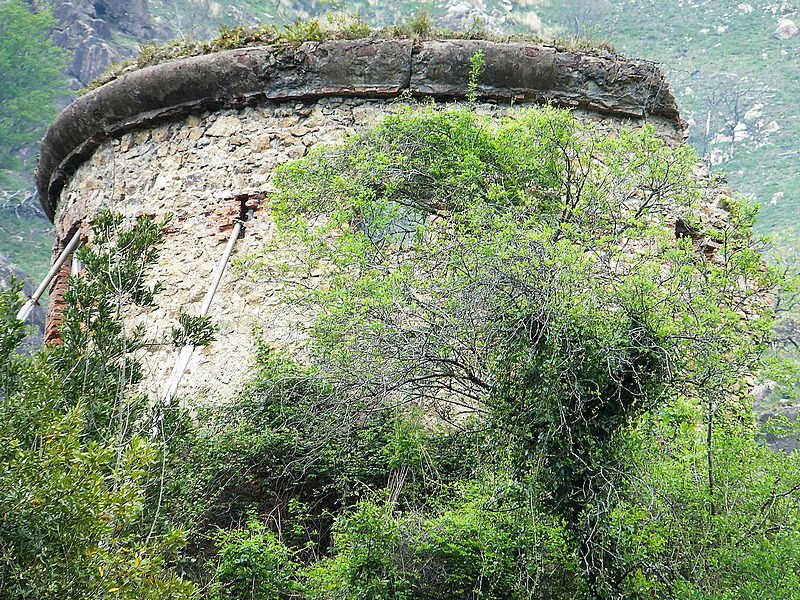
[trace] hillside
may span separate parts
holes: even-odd
[[[536,0],[448,0],[436,3],[425,0],[400,0],[392,2],[377,0],[345,0],[338,2],[327,0],[236,0],[232,2],[216,2],[212,0],[202,0],[190,3],[180,3],[167,0],[151,0],[149,6],[155,23],[169,26],[180,38],[189,37],[203,38],[215,34],[221,25],[247,24],[252,25],[267,24],[279,27],[290,24],[297,20],[329,14],[343,14],[360,15],[371,27],[391,26],[409,20],[415,13],[428,12],[437,26],[459,31],[472,28],[485,29],[499,33],[512,32],[539,32],[541,28]]]
[[[597,3],[593,12],[581,15],[578,30],[590,37],[609,40],[623,53],[659,61],[664,65],[684,118],[689,122],[690,143],[713,168],[724,173],[735,190],[754,199],[762,208],[757,227],[760,232],[773,235],[778,253],[792,252],[800,246],[800,233],[794,216],[800,208],[800,171],[797,167],[800,142],[800,37],[785,19],[800,21],[796,3],[759,0],[744,2],[722,2],[715,0],[698,0],[679,2],[656,0],[615,0]],[[538,7],[545,22],[564,27],[577,12],[565,10],[565,5],[576,4],[566,1]]]
[[[600,42],[607,40],[626,55],[662,61],[689,126],[690,142],[715,170],[725,173],[734,189],[755,199],[762,208],[757,231],[773,234],[777,255],[793,254],[800,245],[800,233],[792,217],[800,206],[800,175],[796,165],[800,143],[800,124],[795,99],[800,97],[800,36],[779,39],[774,35],[781,19],[794,18],[798,13],[795,5],[766,0],[739,3],[710,1],[676,2],[661,0],[610,0],[588,4],[574,0],[461,2],[437,4],[408,0],[387,5],[373,0],[347,0],[336,5],[337,10],[360,14],[370,25],[381,26],[409,19],[418,10],[429,10],[435,26],[500,33],[536,33],[548,39],[557,36],[565,39],[577,33]],[[70,53],[69,74],[75,86],[86,85],[104,66],[134,54],[140,44],[189,37],[203,39],[214,35],[221,25],[264,23],[282,27],[302,17],[319,16],[332,8],[328,2],[302,0],[217,2],[206,0],[191,2],[68,2],[57,0],[52,4],[59,22],[52,39]],[[3,227],[15,232],[5,238],[5,251],[15,263],[37,278],[47,267],[37,265],[46,252],[37,250],[48,246],[45,220],[34,216],[20,220],[0,206]],[[4,189],[16,194],[19,186],[5,178]],[[30,182],[30,171],[19,175]]]

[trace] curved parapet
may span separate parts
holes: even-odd
[[[406,93],[419,97],[466,98],[470,76],[470,57],[483,51],[485,62],[477,81],[476,97],[487,100],[547,103],[633,120],[651,119],[668,126],[678,138],[684,129],[674,99],[659,68],[650,62],[564,51],[550,45],[521,42],[498,43],[480,40],[446,40],[423,42],[408,40],[362,39],[304,43],[297,48],[257,46],[172,61],[132,72],[78,98],[59,115],[47,132],[42,144],[36,180],[42,206],[52,221],[61,190],[72,173],[102,142],[143,126],[193,111],[250,105],[267,100],[307,99],[328,96],[390,97]]]
[[[594,129],[614,136],[629,124],[654,123],[661,136],[676,142],[683,138],[683,123],[662,74],[655,65],[612,56],[569,52],[544,44],[463,40],[415,41],[390,38],[305,43],[297,47],[257,46],[177,60],[131,72],[77,99],[54,121],[43,142],[37,177],[42,204],[55,225],[55,249],[61,251],[74,234],[90,240],[89,225],[106,209],[132,220],[141,215],[171,215],[167,239],[149,276],[162,284],[156,307],[125,307],[126,324],[146,330],[145,346],[137,353],[145,377],[136,391],[154,398],[174,393],[213,401],[233,397],[247,380],[256,341],[301,359],[308,350],[304,325],[309,318],[284,301],[283,284],[320,285],[325,272],[297,270],[275,277],[261,270],[297,252],[280,240],[271,213],[272,178],[279,166],[318,148],[333,147],[381,122],[389,115],[421,110],[434,100],[477,111],[492,120],[514,118],[531,103],[570,107]],[[170,335],[182,311],[208,315],[218,328],[218,338],[208,347],[176,358]],[[65,263],[51,287],[47,339],[56,344],[64,290],[69,282],[69,264]],[[216,276],[223,244],[230,248],[231,266]],[[478,52],[484,61],[477,78],[471,74]],[[207,282],[219,286],[212,303]]]

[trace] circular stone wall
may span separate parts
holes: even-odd
[[[152,276],[164,284],[155,308],[129,311],[128,323],[144,325],[148,344],[141,355],[146,376],[140,391],[159,396],[175,363],[176,351],[167,339],[181,309],[196,315],[234,224],[247,210],[253,210],[208,314],[219,329],[216,342],[195,352],[178,394],[213,400],[231,397],[246,381],[255,351],[253,331],[258,330],[265,343],[301,355],[304,335],[295,325],[307,318],[281,303],[279,278],[250,277],[246,264],[255,258],[268,265],[272,252],[291,259],[293,249],[279,246],[269,212],[270,178],[277,164],[304,156],[313,146],[338,144],[415,98],[453,102],[464,101],[470,57],[480,50],[488,57],[479,86],[480,103],[471,107],[502,117],[536,101],[569,106],[601,128],[649,120],[658,126],[662,136],[677,143],[684,131],[662,77],[652,65],[605,57],[565,53],[548,46],[462,41],[415,44],[407,40],[365,40],[305,45],[296,50],[256,48],[179,61],[133,73],[80,98],[59,117],[45,138],[38,175],[40,193],[44,207],[54,219],[57,249],[77,226],[86,230],[95,215],[107,208],[132,219],[139,215],[172,215],[168,236]],[[57,279],[51,314],[51,333],[57,323],[58,289],[65,282]],[[406,90],[408,98],[402,103],[396,97]],[[290,281],[297,275],[283,274]]]

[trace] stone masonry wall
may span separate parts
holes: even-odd
[[[231,397],[247,380],[255,349],[253,331],[257,327],[266,343],[296,355],[302,354],[303,334],[294,326],[307,319],[280,302],[278,282],[249,276],[242,257],[269,259],[275,230],[264,201],[269,195],[272,172],[279,163],[301,157],[317,145],[335,145],[402,106],[392,100],[328,97],[317,100],[282,102],[267,101],[255,106],[191,114],[107,140],[78,168],[62,192],[56,219],[56,235],[59,240],[80,223],[85,224],[106,207],[133,219],[139,214],[173,215],[168,236],[152,276],[164,284],[164,291],[157,296],[158,307],[130,312],[129,325],[144,323],[148,346],[142,354],[146,379],[140,391],[159,396],[175,362],[176,352],[168,337],[181,309],[197,314],[234,222],[242,214],[243,206],[255,212],[234,250],[233,259],[224,276],[208,315],[220,329],[215,342],[195,353],[178,394],[199,399],[217,400]],[[486,103],[480,108],[500,117],[520,109]],[[618,120],[589,113],[596,127],[615,128]]]
[[[42,205],[55,224],[55,248],[63,244],[68,233],[79,227],[85,232],[93,218],[107,207],[132,219],[141,214],[172,215],[168,235],[152,277],[164,284],[155,308],[129,311],[127,323],[144,325],[148,345],[141,355],[146,375],[140,391],[159,397],[177,358],[168,336],[181,309],[196,316],[235,222],[251,209],[254,214],[237,246],[208,315],[220,329],[216,341],[195,353],[178,394],[213,401],[229,398],[247,381],[255,349],[253,330],[259,330],[265,343],[302,358],[305,339],[301,326],[310,319],[281,302],[280,287],[301,277],[291,271],[269,279],[247,265],[274,263],[278,251],[286,264],[294,249],[280,246],[268,209],[271,175],[279,163],[301,157],[318,145],[336,145],[374,123],[412,97],[423,105],[432,102],[463,102],[469,91],[471,57],[479,53],[486,58],[474,91],[483,103],[473,107],[499,117],[536,103],[568,107],[600,129],[651,122],[669,143],[681,143],[685,132],[673,98],[657,65],[604,53],[578,53],[546,44],[468,40],[361,39],[243,48],[163,63],[127,74],[76,99],[52,124],[43,140],[36,180]],[[57,293],[50,320],[51,333],[59,321]],[[319,269],[298,283],[322,283]],[[65,284],[63,275],[54,282],[54,290]]]

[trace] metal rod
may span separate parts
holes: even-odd
[[[216,291],[218,287],[235,244],[242,230],[242,221],[237,220],[232,231],[224,252],[212,276],[212,280],[200,310],[200,317],[206,316]],[[188,366],[194,350],[194,346],[190,344],[182,347],[170,376],[164,389],[161,400],[166,405],[176,393],[183,375]]]
[[[16,318],[22,321],[26,320],[30,314],[47,287],[58,273],[66,260],[75,249],[80,242],[79,230],[74,232],[72,236],[51,267],[41,284],[20,309],[17,314]]]
[[[212,282],[207,293],[200,311],[200,317],[206,316],[227,264],[236,242],[241,232],[242,226],[242,221],[236,220],[233,230],[226,246],[225,251],[218,264],[212,278]]]
[[[163,404],[168,404],[170,400],[175,394],[185,371],[191,359],[194,349],[194,345],[187,345],[182,347],[166,385],[161,399]]]

